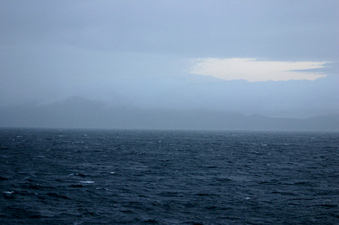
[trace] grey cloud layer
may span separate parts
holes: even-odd
[[[130,0],[118,1],[46,1],[42,0],[26,1],[0,1],[0,107],[27,103],[46,104],[65,99],[71,96],[80,96],[104,102],[111,105],[125,105],[147,109],[204,109],[220,111],[238,111],[244,113],[260,113],[273,116],[304,117],[338,112],[339,92],[337,86],[339,82],[338,73],[339,51],[337,38],[339,34],[338,1],[210,1],[201,0],[181,1]],[[235,81],[227,82],[209,77],[189,74],[193,65],[191,59],[208,57],[221,58],[255,58],[265,61],[331,61],[325,71],[328,77],[314,81],[272,82],[251,84],[243,81]]]
[[[274,1],[179,1],[99,1],[95,3],[88,1],[1,1],[0,26],[2,31],[0,37],[3,43],[21,44],[29,42],[31,44],[61,44],[77,46],[82,48],[106,51],[125,51],[160,52],[191,55],[202,57],[220,56],[225,57],[247,57],[302,58],[307,55],[309,59],[321,60],[325,57],[333,59],[337,55],[333,46],[339,47],[336,39],[339,30],[336,22],[339,18],[336,9],[339,4],[335,1]]]

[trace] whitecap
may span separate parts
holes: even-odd
[[[107,191],[108,189],[107,188],[97,187],[96,190],[103,190]]]
[[[80,183],[85,184],[91,184],[95,182],[93,181],[80,181]]]

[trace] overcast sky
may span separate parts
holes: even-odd
[[[166,0],[123,0],[119,1],[103,0],[94,1],[78,0],[60,0],[56,1],[36,0],[0,0],[0,107],[27,103],[48,104],[74,96],[80,96],[112,105],[120,105],[156,109],[197,109],[238,112],[248,114],[256,113],[271,116],[296,117],[305,117],[339,112],[339,63],[339,1],[285,0],[247,0]]]

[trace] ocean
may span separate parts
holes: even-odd
[[[339,133],[282,132],[198,131],[109,130],[14,129],[0,129],[0,224],[150,224],[329,224],[339,224]]]

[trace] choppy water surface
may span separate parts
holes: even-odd
[[[35,130],[1,129],[0,134],[0,224],[7,224],[339,224],[339,168],[338,133],[285,133],[245,132],[195,132],[173,131],[101,131],[79,130]]]

